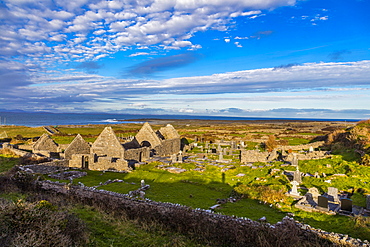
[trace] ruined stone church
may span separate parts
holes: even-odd
[[[180,136],[173,126],[169,124],[155,132],[149,124],[150,123],[145,123],[131,142],[121,144],[111,127],[106,127],[91,146],[79,134],[76,137],[66,149],[64,153],[65,159],[69,161],[69,167],[75,167],[93,170],[106,170],[111,169],[119,171],[131,170],[132,164],[144,161],[155,155],[162,156],[172,155],[179,152],[181,147],[180,140]]]

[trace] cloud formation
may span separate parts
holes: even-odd
[[[178,49],[182,48],[195,49],[200,47],[188,40],[197,32],[212,29],[227,30],[227,25],[230,19],[240,16],[248,16],[260,14],[261,10],[294,5],[296,0],[258,0],[254,1],[244,0],[230,0],[226,1],[212,0],[189,1],[183,0],[154,0],[140,1],[118,0],[96,0],[92,1],[78,0],[72,2],[63,0],[55,1],[42,0],[38,1],[22,1],[4,0],[0,5],[0,14],[2,33],[0,40],[1,49],[0,55],[35,57],[40,58],[47,54],[50,61],[67,61],[71,59],[82,61],[96,60],[132,46],[140,47],[158,45],[166,49]]]
[[[132,79],[120,79],[89,74],[79,74],[64,76],[30,78],[32,85],[20,84],[15,86],[12,94],[3,95],[3,102],[0,106],[5,104],[15,109],[54,109],[60,111],[74,111],[75,107],[89,111],[110,111],[123,108],[125,112],[130,109],[162,108],[169,112],[177,112],[181,109],[191,109],[196,113],[208,113],[203,109],[210,109],[219,115],[220,106],[226,105],[232,110],[226,110],[231,114],[243,114],[243,112],[238,113],[237,108],[245,110],[247,106],[256,108],[265,107],[272,104],[276,107],[291,102],[315,102],[316,106],[329,102],[348,100],[356,109],[359,105],[366,105],[362,101],[368,99],[366,91],[370,90],[370,77],[368,71],[370,71],[370,61],[358,61],[360,62],[337,63],[308,63],[289,67],[289,69],[281,69],[269,68],[239,71],[212,75],[176,78],[160,80]],[[163,61],[155,59],[137,68],[145,72],[157,69],[166,69],[170,60],[177,57],[170,57]],[[317,90],[324,93],[314,95],[296,94],[297,92]],[[282,93],[287,93],[286,96],[276,96]],[[180,55],[179,64],[184,60]],[[352,91],[357,93],[351,98]],[[242,105],[236,107],[237,102]],[[192,104],[189,108],[183,107]],[[37,85],[36,82],[43,82]],[[197,105],[198,109],[194,109]]]
[[[193,53],[185,53],[181,54],[175,55],[170,56],[152,59],[136,65],[132,67],[128,71],[130,75],[139,76],[144,76],[152,74],[156,72],[162,71],[178,67],[181,67],[196,61],[197,59],[198,61],[198,56]]]

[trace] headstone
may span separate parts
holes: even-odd
[[[171,157],[171,163],[176,163],[177,161],[177,155],[176,154],[172,154]]]
[[[318,196],[318,206],[325,209],[328,209],[328,198],[325,196]]]
[[[241,141],[240,144],[243,149],[245,146],[245,142],[243,141]]]
[[[309,188],[308,193],[309,193],[311,194],[314,201],[317,202],[318,202],[318,198],[320,195],[320,194],[317,188],[313,187],[311,188]]]
[[[297,189],[297,185],[298,185],[297,181],[293,181],[290,183],[294,186],[292,186],[292,191],[291,189],[290,194],[296,196],[300,196],[300,194]]]
[[[201,152],[203,152],[203,146],[201,146],[199,147]]]
[[[178,160],[177,161],[178,163],[182,163],[183,160],[182,151],[179,151]]]
[[[341,199],[341,210],[345,211],[352,212],[352,201],[351,199],[343,198],[345,199]]]
[[[293,181],[297,181],[299,184],[302,183],[301,172],[299,170],[298,165],[296,171],[294,171],[293,177]]]
[[[144,187],[145,185],[145,180],[141,180],[141,187]]]
[[[367,195],[366,200],[366,209],[369,210],[370,210],[370,195]]]
[[[222,161],[223,159],[223,152],[220,152],[219,155],[219,161]]]
[[[211,148],[211,153],[216,153],[217,151],[217,150],[213,148],[212,150]]]
[[[329,195],[329,199],[330,199],[335,202],[339,202],[338,193],[338,189],[334,187],[328,187],[328,192],[327,194]]]
[[[140,191],[139,194],[141,199],[144,199],[145,198],[145,194],[147,194],[143,191]]]
[[[297,159],[296,154],[293,154],[293,158],[291,164],[293,166],[298,166],[298,157]]]
[[[236,144],[235,141],[232,141],[231,144],[231,149],[235,149],[236,148]]]
[[[209,147],[209,143],[210,142],[206,141],[205,146],[206,149],[210,148]]]
[[[196,136],[195,135],[194,142],[197,142],[198,141],[198,137]]]

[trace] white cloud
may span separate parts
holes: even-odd
[[[230,40],[229,38],[225,38],[224,40],[227,44],[228,42],[229,44]]]
[[[150,53],[146,52],[136,52],[138,53],[130,54],[129,57],[133,57],[145,55],[150,55]]]
[[[60,52],[55,58],[63,57],[67,60],[76,56],[76,50],[83,51],[82,57],[86,60],[102,57],[102,51],[94,54],[89,50],[104,47],[105,54],[110,54],[126,48],[124,46],[161,46],[166,49],[177,49],[186,48],[192,50],[201,48],[200,44],[192,44],[189,40],[195,32],[215,29],[226,32],[231,18],[242,16],[261,15],[263,9],[269,9],[284,6],[290,6],[295,4],[295,0],[279,0],[273,1],[257,0],[253,1],[245,0],[230,0],[226,1],[214,0],[200,0],[196,1],[180,0],[150,0],[140,1],[96,0],[92,1],[84,0],[65,1],[61,0],[51,1],[47,0],[31,1],[11,0],[5,0],[1,12],[4,17],[2,28],[3,41],[0,55],[17,54],[27,55],[26,50],[32,50],[36,42],[42,43],[49,47],[47,50]],[[15,46],[20,46],[17,52],[11,51]],[[96,42],[101,35],[105,41]],[[46,54],[40,54],[38,58],[42,59]],[[48,62],[52,61],[50,56]],[[110,45],[105,45],[109,41]]]
[[[244,47],[238,42],[234,42],[234,43],[236,46],[236,47],[240,48]]]

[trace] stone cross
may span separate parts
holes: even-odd
[[[296,196],[300,196],[300,194],[297,189],[297,185],[298,185],[300,184],[296,181],[292,181],[291,184],[293,185],[292,187],[292,191],[291,189],[290,194]]]

